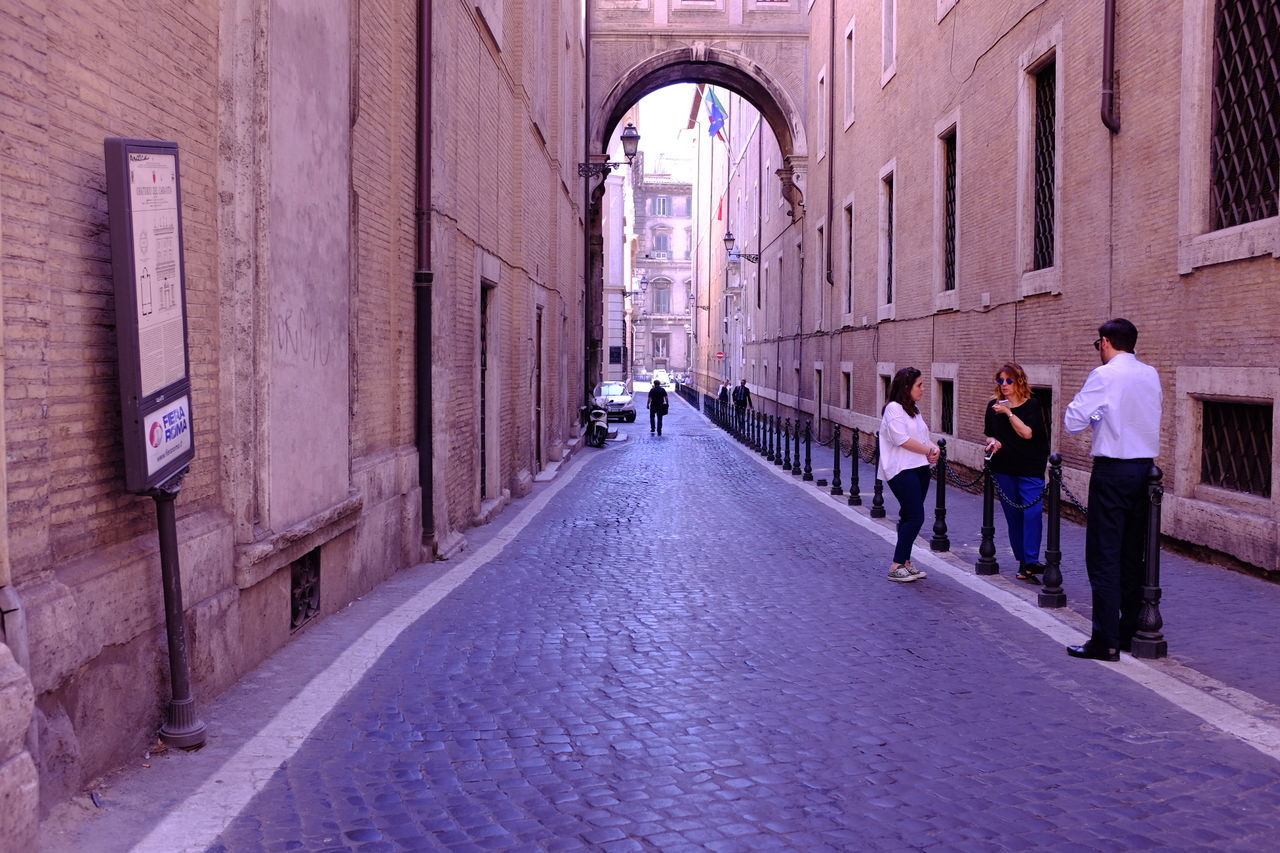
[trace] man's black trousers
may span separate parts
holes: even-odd
[[[1109,649],[1127,647],[1137,628],[1145,577],[1147,526],[1150,506],[1147,483],[1152,459],[1125,460],[1095,457],[1089,488],[1085,551],[1087,570],[1092,589],[1092,644]]]

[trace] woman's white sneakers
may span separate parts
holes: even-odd
[[[888,579],[897,582],[909,582],[926,578],[927,574],[925,571],[917,569],[909,563],[891,569],[888,575]]]
[[[890,581],[899,582],[911,582],[919,579],[921,575],[912,572],[910,567],[904,565],[890,570],[887,576]]]

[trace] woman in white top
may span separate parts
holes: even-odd
[[[929,429],[918,409],[918,402],[923,396],[924,382],[920,371],[912,366],[898,370],[892,381],[879,432],[879,453],[878,476],[889,485],[900,506],[895,553],[887,579],[898,582],[909,582],[924,578],[926,573],[915,568],[910,561],[912,544],[922,528],[925,518],[924,503],[930,481],[930,465],[939,458],[939,447],[929,438]]]

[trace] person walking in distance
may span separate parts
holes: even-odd
[[[662,421],[668,410],[668,395],[660,380],[654,380],[648,393],[647,406],[649,411],[650,431],[658,435],[662,435]]]
[[[1146,561],[1145,547],[1149,506],[1147,476],[1159,451],[1162,395],[1158,372],[1153,367],[1138,360],[1134,354],[1138,332],[1133,322],[1118,317],[1100,325],[1094,345],[1103,364],[1091,371],[1083,387],[1066,408],[1063,425],[1070,434],[1092,429],[1093,466],[1089,484],[1085,558],[1092,594],[1092,630],[1088,642],[1066,648],[1072,657],[1112,661],[1119,660],[1119,651],[1128,649],[1138,626]]]
[[[995,378],[994,396],[987,403],[983,433],[987,436],[986,451],[991,454],[990,469],[999,488],[1001,504],[1007,524],[1010,544],[1019,565],[1018,579],[1039,585],[1038,575],[1045,569],[1038,561],[1043,525],[1044,472],[1049,452],[1046,424],[1038,401],[1032,396],[1025,372],[1016,362],[1008,362],[1001,367]]]
[[[920,371],[912,366],[898,370],[892,381],[879,432],[879,451],[878,476],[887,483],[900,505],[896,545],[888,579],[897,582],[912,582],[926,577],[926,573],[915,568],[911,562],[911,547],[923,525],[925,516],[924,503],[930,479],[930,465],[938,460],[940,453],[939,446],[930,440],[928,427],[918,409],[918,403],[923,395],[924,381]]]
[[[719,417],[724,418],[729,413],[730,395],[730,386],[727,380],[723,380],[718,393],[717,401],[718,413]]]
[[[741,379],[739,385],[733,388],[732,397],[735,414],[735,421],[739,430],[745,429],[746,413],[749,408],[753,408],[751,394],[747,386],[747,379]]]

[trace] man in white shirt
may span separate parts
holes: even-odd
[[[1119,317],[1101,325],[1095,345],[1103,364],[1093,371],[1063,414],[1066,431],[1076,434],[1091,427],[1093,463],[1089,489],[1085,555],[1092,592],[1092,633],[1089,642],[1066,649],[1072,657],[1118,661],[1120,650],[1127,650],[1137,629],[1146,565],[1145,545],[1149,511],[1148,474],[1159,451],[1162,393],[1157,370],[1133,356],[1138,331],[1130,321]]]

